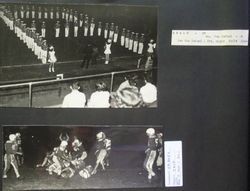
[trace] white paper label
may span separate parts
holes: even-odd
[[[168,187],[178,187],[183,186],[183,182],[182,157],[182,142],[180,141],[165,141],[164,144],[164,149],[165,171],[165,186]]]
[[[247,30],[172,30],[172,34],[171,45],[174,46],[248,46],[248,37],[249,31]]]

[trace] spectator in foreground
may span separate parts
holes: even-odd
[[[144,103],[144,106],[149,107],[157,107],[157,89],[155,85],[150,82],[149,81],[145,76],[144,81],[144,85],[140,88],[140,92],[142,99]]]
[[[101,82],[96,84],[96,91],[92,93],[88,103],[88,107],[97,108],[109,108],[110,106],[110,94],[108,90],[107,92],[107,87],[105,83],[103,82]]]
[[[86,97],[85,94],[79,91],[80,87],[78,82],[74,82],[70,87],[70,88],[72,91],[71,93],[67,94],[64,98],[62,105],[62,107],[67,108],[84,108],[85,106],[86,101]]]
[[[115,92],[110,96],[112,97],[111,102],[111,107],[116,108],[136,108],[141,107],[143,102],[142,101],[140,93],[138,87],[137,89],[138,76],[136,75],[132,75],[134,76],[128,76],[126,77],[124,82],[122,82],[116,92]]]

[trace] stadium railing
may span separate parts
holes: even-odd
[[[48,86],[51,84],[55,84],[64,82],[66,83],[71,81],[75,81],[93,79],[103,77],[109,77],[108,79],[110,78],[109,84],[106,85],[110,87],[109,88],[110,92],[112,92],[114,88],[114,79],[116,76],[129,74],[130,73],[136,73],[145,72],[145,69],[133,69],[129,70],[119,71],[105,73],[82,76],[73,77],[60,79],[53,79],[40,81],[30,82],[21,83],[13,84],[1,85],[0,87],[0,91],[3,91],[10,88],[13,89],[24,88],[28,88],[28,107],[33,107],[33,93],[34,95],[33,89],[34,87],[44,85]],[[154,69],[147,70],[150,71],[154,70],[157,68],[152,68]],[[6,105],[3,107],[8,107],[8,104],[3,104]],[[3,105],[1,102],[0,104],[0,108],[2,104]],[[0,99],[2,95],[0,93]]]

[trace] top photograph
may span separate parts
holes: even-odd
[[[45,108],[157,108],[157,73],[158,57],[157,52],[158,32],[158,10],[157,6],[139,6],[108,4],[12,4],[0,3],[0,107],[22,107]]]

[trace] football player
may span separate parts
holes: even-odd
[[[148,137],[148,143],[147,148],[145,152],[146,153],[146,157],[144,161],[144,167],[148,173],[148,179],[149,181],[153,178],[152,177],[156,175],[154,171],[153,172],[153,167],[154,161],[155,163],[158,142],[157,138],[155,134],[155,129],[153,128],[148,128],[146,131],[146,133]]]
[[[48,170],[50,175],[52,175],[54,171],[57,175],[61,175],[61,173],[64,167],[67,166],[65,162],[67,161],[67,162],[69,161],[69,157],[68,152],[66,148],[67,148],[68,144],[66,141],[62,141],[59,147],[54,148],[54,154],[52,158],[53,162],[53,164],[49,166],[47,170]]]
[[[161,169],[163,162],[163,142],[162,135],[163,137],[162,133],[157,133],[158,143],[157,153],[158,155],[156,161],[156,165],[158,169],[158,170],[162,170]]]
[[[87,158],[87,153],[84,147],[83,146],[81,141],[76,137],[75,136],[73,143],[72,141],[72,145],[73,151],[71,153],[72,157],[72,161],[71,162],[77,170],[78,169],[82,167],[85,166],[84,160]]]
[[[105,170],[104,161],[105,157],[106,159],[107,153],[106,146],[104,141],[105,139],[105,134],[103,132],[99,132],[98,134],[97,132],[96,139],[97,139],[95,155],[96,155],[96,164],[92,172],[90,173],[92,174],[96,174],[97,170],[97,168],[98,168],[100,164],[103,170]]]
[[[21,143],[22,145],[21,139],[21,135],[19,132],[15,134],[16,137],[17,151],[19,154],[17,155],[16,156],[18,166],[19,166],[23,165],[24,161],[23,151],[22,148]]]
[[[47,167],[53,164],[53,160],[52,159],[54,154],[53,150],[52,152],[47,152],[45,157],[42,163],[41,164],[37,164],[36,166],[37,168],[40,167]]]

